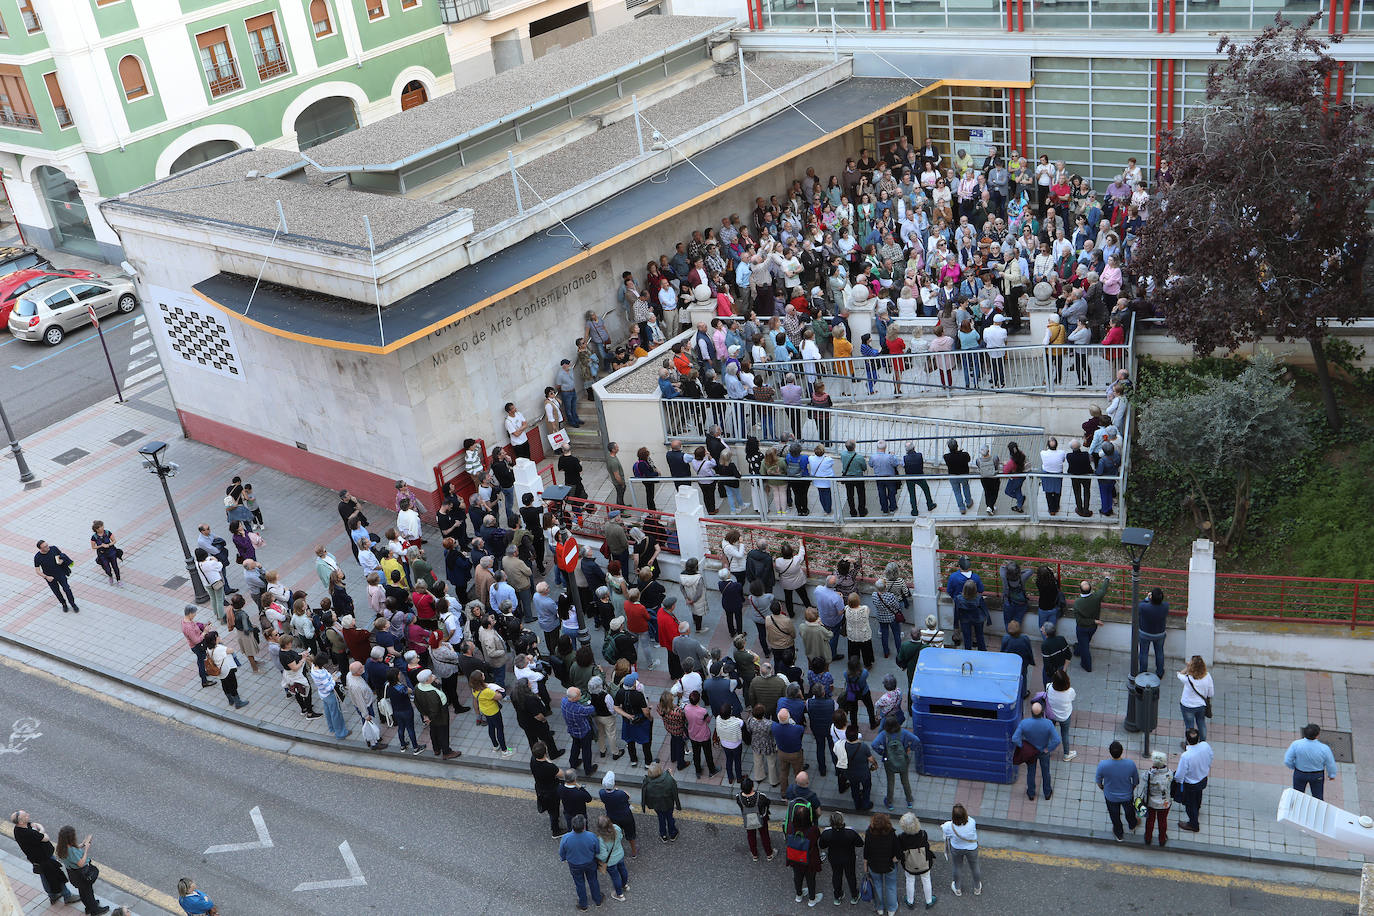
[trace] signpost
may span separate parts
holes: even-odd
[[[106,341],[93,305],[88,304],[86,308],[91,322],[99,336],[107,363],[109,367],[119,403],[124,403],[118,380],[108,349]]]

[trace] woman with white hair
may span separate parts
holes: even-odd
[[[908,812],[901,817],[898,826],[898,846],[901,853],[901,861],[905,875],[905,900],[908,908],[915,909],[915,887],[918,876],[922,885],[924,906],[927,910],[935,905],[937,899],[933,892],[930,872],[935,858],[929,839],[916,814]]]
[[[1154,827],[1158,826],[1159,845],[1163,848],[1167,843],[1166,832],[1169,808],[1171,804],[1170,789],[1174,774],[1168,767],[1168,757],[1165,752],[1156,750],[1151,755],[1152,767],[1141,775],[1141,792],[1147,808],[1144,833],[1144,845],[1150,845]]]

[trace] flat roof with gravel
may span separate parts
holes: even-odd
[[[422,105],[368,125],[312,148],[307,155],[324,166],[339,167],[391,163],[423,151],[645,58],[679,43],[732,24],[735,20],[723,17],[651,16],[582,40],[523,65],[437,97]]]
[[[285,216],[289,236],[335,246],[366,251],[369,243],[362,216],[369,218],[376,250],[382,250],[431,225],[465,217],[463,208],[446,204],[366,193],[349,189],[345,182],[326,183],[317,175],[298,181],[266,177],[270,173],[300,163],[298,153],[264,148],[239,151],[101,203],[102,208],[128,207],[270,234],[279,227],[278,201]],[[255,170],[260,177],[247,177]]]

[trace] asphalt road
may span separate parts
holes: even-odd
[[[123,707],[7,666],[0,681],[0,723],[31,716],[38,736],[0,757],[0,793],[5,813],[22,806],[53,830],[66,822],[94,835],[93,860],[170,894],[182,875],[193,876],[226,913],[503,912],[546,914],[573,912],[573,888],[531,800],[512,790],[469,791],[397,774],[373,778],[351,768],[299,761]],[[945,864],[936,863],[939,912],[1126,913],[1214,914],[1230,910],[1284,916],[1300,906],[1305,916],[1334,916],[1354,911],[1349,905],[1251,889],[1210,877],[1078,859],[1079,868],[1020,857],[1004,844],[984,854],[985,894],[954,898]],[[803,912],[792,898],[790,874],[779,862],[752,864],[735,821],[683,820],[681,840],[666,847],[656,839],[650,817],[641,817],[641,854],[630,862],[630,902],[606,901],[610,910],[666,914]],[[273,847],[206,853],[209,846],[254,843],[253,807],[259,810]],[[346,841],[366,883],[297,890],[305,882],[342,882],[350,876],[338,847]],[[817,911],[871,912],[866,908],[833,907],[828,898]],[[819,885],[828,892],[828,870]]]
[[[5,330],[0,330],[0,395],[15,432],[21,440],[102,400],[115,398],[114,384],[96,330],[88,325],[71,332],[58,347],[16,339]],[[112,363],[121,385],[157,366],[155,352],[141,319],[141,308],[130,315],[113,315],[101,320]]]

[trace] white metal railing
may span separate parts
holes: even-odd
[[[702,439],[711,427],[718,426],[727,442],[744,443],[751,435],[763,442],[780,442],[785,435],[802,440],[811,447],[819,443],[832,447],[850,440],[867,447],[883,440],[903,449],[906,442],[918,442],[918,448],[942,447],[951,438],[959,441],[972,453],[985,444],[1004,451],[1007,441],[1040,439],[1044,434],[1042,427],[925,417],[768,402],[676,398],[659,400],[666,438]]]
[[[982,29],[1004,31],[1013,23],[1015,30],[1058,29],[1155,30],[1157,5],[1139,0],[1091,0],[1066,4],[1008,0],[873,0],[842,0],[838,2],[807,0],[766,0],[763,6],[766,27],[797,28],[821,28],[829,24],[832,13],[841,28],[904,30],[939,29]],[[1173,15],[1179,30],[1198,31],[1232,29],[1257,30],[1272,23],[1274,13],[1280,10],[1296,21],[1327,6],[1319,0],[1268,4],[1251,1],[1219,6],[1210,0],[1180,1]],[[1363,29],[1363,4],[1351,14],[1352,26]]]

